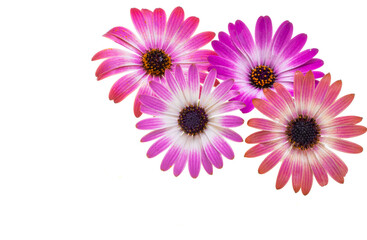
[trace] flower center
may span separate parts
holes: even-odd
[[[320,128],[317,124],[314,118],[310,118],[307,116],[299,115],[299,117],[293,120],[288,124],[286,132],[287,133],[289,142],[293,144],[294,147],[304,150],[310,148],[311,148],[316,144],[318,143],[320,135]]]
[[[148,72],[146,73],[150,74],[154,76],[163,76],[164,73],[166,69],[170,69],[171,65],[172,65],[170,56],[167,55],[163,50],[159,49],[150,49],[152,50],[146,52],[143,56],[142,58],[143,68]]]
[[[208,117],[203,108],[196,106],[189,106],[187,107],[186,107],[181,111],[178,119],[178,123],[181,128],[185,133],[189,135],[193,135],[193,136],[199,133],[202,133],[206,128],[208,121]]]
[[[272,69],[269,67],[263,65],[259,65],[251,71],[250,79],[251,83],[254,87],[262,89],[263,88],[267,88],[272,87],[272,86],[275,81],[275,75]]]

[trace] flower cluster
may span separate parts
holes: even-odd
[[[305,196],[310,192],[314,176],[320,186],[326,186],[329,176],[339,183],[343,183],[348,170],[346,164],[329,148],[348,153],[359,153],[363,150],[361,146],[343,139],[363,135],[367,128],[358,124],[363,118],[355,116],[338,116],[353,101],[354,93],[338,98],[342,84],[340,80],[331,84],[331,76],[317,70],[323,65],[323,61],[315,57],[319,50],[315,48],[303,50],[308,36],[303,33],[293,36],[293,25],[288,21],[283,22],[276,30],[274,34],[271,19],[267,16],[258,18],[253,36],[247,26],[240,20],[228,24],[228,33],[219,31],[218,40],[214,40],[215,32],[203,32],[194,35],[200,20],[195,17],[185,18],[183,9],[177,6],[167,19],[165,10],[158,8],[153,11],[133,8],[130,12],[137,35],[125,27],[116,27],[107,32],[104,36],[121,45],[123,49],[105,49],[95,54],[91,60],[105,59],[96,70],[97,81],[116,74],[122,74],[110,90],[109,98],[116,103],[120,102],[137,89],[134,105],[134,113],[137,118],[144,114],[152,116],[137,122],[136,127],[143,130],[152,130],[140,140],[144,142],[155,140],[147,152],[148,159],[166,151],[161,164],[161,170],[165,171],[173,167],[174,176],[180,175],[187,164],[191,177],[198,177],[201,167],[209,174],[213,174],[213,166],[219,169],[223,167],[223,156],[228,159],[234,159],[234,152],[225,139],[242,142],[242,137],[230,128],[241,126],[245,122],[240,116],[226,114],[235,111],[239,113],[249,113],[255,108],[270,119],[253,118],[248,121],[247,125],[261,130],[248,136],[244,141],[249,144],[257,144],[245,153],[245,157],[257,157],[268,153],[258,169],[259,173],[265,173],[281,162],[276,185],[277,189],[283,188],[292,175],[292,184],[295,192],[301,191]],[[210,41],[214,50],[203,49]]]

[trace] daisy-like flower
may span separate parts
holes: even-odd
[[[175,77],[170,71],[166,71],[165,76],[167,82],[166,86],[155,81],[151,81],[149,85],[156,95],[156,97],[144,95],[139,97],[142,104],[141,109],[142,112],[156,117],[145,119],[137,123],[136,128],[146,130],[154,130],[141,139],[142,143],[159,138],[148,150],[147,155],[150,158],[154,157],[166,149],[169,148],[163,159],[161,164],[161,168],[164,172],[174,166],[173,172],[176,177],[181,174],[187,162],[190,174],[194,178],[198,177],[201,166],[201,164],[208,174],[213,174],[213,165],[217,168],[222,168],[223,164],[222,155],[229,159],[234,159],[234,153],[230,146],[223,138],[224,137],[237,142],[243,142],[241,136],[229,128],[239,126],[244,123],[243,119],[239,117],[231,115],[220,115],[228,112],[239,109],[243,107],[243,103],[235,101],[230,102],[226,101],[240,93],[230,90],[234,82],[233,80],[228,80],[213,88],[216,77],[216,70],[211,70],[207,76],[201,91],[200,87],[198,70],[195,65],[191,65],[188,71],[187,81],[179,64],[175,69]]]
[[[208,66],[207,57],[216,53],[209,50],[198,50],[211,41],[216,34],[212,32],[202,32],[192,37],[199,23],[199,19],[195,17],[190,17],[184,20],[184,11],[180,6],[173,10],[167,22],[165,11],[159,8],[155,9],[154,12],[146,9],[139,10],[135,8],[131,9],[131,17],[134,25],[139,35],[139,37],[129,30],[123,27],[116,27],[107,32],[104,36],[125,47],[129,51],[125,51],[118,49],[106,49],[96,53],[91,60],[108,59],[102,62],[96,71],[97,81],[119,73],[125,73],[113,86],[108,97],[116,103],[120,102],[137,89],[139,89],[134,104],[134,113],[136,117],[141,117],[140,104],[137,97],[140,95],[151,95],[152,93],[147,83],[152,80],[161,81],[166,70],[172,70],[176,64],[181,64],[183,68],[188,68],[190,64],[197,64],[203,80]]]
[[[315,80],[311,71],[304,76],[301,72],[296,72],[294,80],[294,100],[282,84],[274,83],[275,92],[269,89],[263,89],[267,101],[262,99],[253,99],[254,107],[272,120],[258,118],[250,119],[248,125],[262,130],[247,137],[245,141],[249,143],[258,143],[246,152],[245,157],[256,157],[271,152],[260,165],[259,170],[260,174],[266,173],[275,166],[278,162],[282,162],[276,182],[276,188],[281,189],[287,182],[291,176],[295,193],[302,189],[303,194],[307,195],[312,187],[313,175],[321,187],[328,183],[328,175],[341,184],[348,170],[345,164],[330,148],[347,153],[361,153],[364,148],[352,142],[342,139],[363,135],[366,131],[366,127],[357,125],[363,118],[355,116],[336,117],[348,107],[354,98],[354,94],[350,94],[337,99],[342,85],[342,81],[337,81],[330,85],[331,78],[329,74],[325,75],[315,89]]]
[[[240,110],[244,113],[250,112],[254,107],[252,103],[252,98],[264,98],[262,89],[273,89],[274,83],[281,83],[289,91],[293,94],[293,78],[296,71],[306,72],[317,69],[323,65],[323,60],[313,58],[318,53],[318,49],[310,49],[301,51],[307,40],[307,35],[302,33],[292,38],[293,26],[288,20],[282,23],[273,35],[272,23],[270,17],[267,16],[258,18],[255,31],[255,41],[248,28],[242,21],[238,20],[228,25],[229,35],[223,31],[218,34],[218,41],[213,41],[212,45],[218,56],[209,56],[208,59],[211,65],[209,68],[216,68],[218,74],[218,78],[223,80],[232,79],[236,81],[233,89],[240,91],[240,95],[233,99],[242,102],[247,106]],[[314,71],[315,78],[324,76],[322,72]]]

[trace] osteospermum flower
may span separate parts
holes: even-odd
[[[209,56],[210,68],[216,68],[218,73],[218,78],[224,80],[231,79],[235,79],[234,89],[242,93],[233,100],[242,101],[247,106],[240,110],[244,113],[250,112],[254,107],[252,103],[252,98],[264,98],[262,89],[273,89],[274,83],[281,83],[289,91],[293,94],[293,77],[295,72],[298,71],[305,73],[310,70],[315,70],[323,65],[323,60],[312,58],[318,53],[318,49],[310,49],[301,51],[307,40],[307,35],[302,33],[292,38],[293,26],[288,20],[282,23],[273,35],[272,23],[270,17],[267,16],[258,18],[255,31],[255,41],[246,25],[242,21],[238,20],[228,25],[229,35],[221,31],[218,35],[219,41],[213,41],[212,45],[218,56]],[[322,72],[314,71],[315,78],[324,76]]]
[[[153,80],[149,84],[157,97],[142,95],[139,98],[142,103],[141,109],[143,113],[149,114],[157,117],[145,119],[137,123],[137,129],[149,129],[154,130],[140,140],[144,142],[159,138],[148,150],[147,155],[149,158],[154,157],[169,147],[168,151],[165,155],[161,164],[161,168],[164,172],[174,165],[173,171],[175,176],[180,175],[188,161],[189,174],[194,178],[198,177],[201,164],[208,174],[213,174],[213,165],[217,168],[222,168],[223,164],[222,155],[229,159],[233,159],[234,155],[233,151],[223,137],[239,142],[243,141],[240,135],[228,128],[240,126],[244,123],[243,119],[239,117],[230,115],[220,115],[243,107],[243,103],[234,101],[228,102],[227,100],[236,96],[238,92],[230,90],[234,81],[230,80],[224,82],[219,85],[213,90],[213,85],[216,78],[216,70],[211,70],[205,80],[202,90],[200,92],[199,76],[198,69],[193,64],[188,71],[188,80],[186,80],[180,66],[176,66],[174,77],[169,70],[165,74],[167,85],[165,86]]]
[[[357,125],[363,118],[355,116],[336,117],[348,107],[354,98],[354,94],[350,94],[337,99],[342,85],[342,81],[336,81],[330,86],[330,74],[325,75],[315,89],[315,80],[313,74],[309,71],[305,76],[299,71],[295,75],[294,92],[294,100],[282,84],[274,83],[275,92],[269,89],[263,89],[267,101],[260,99],[253,99],[254,107],[273,120],[257,118],[249,119],[248,125],[262,130],[247,137],[245,141],[249,143],[257,143],[257,145],[247,151],[245,157],[256,157],[271,152],[260,165],[259,173],[265,173],[274,167],[278,162],[282,162],[276,182],[276,188],[281,189],[287,182],[292,175],[293,191],[298,192],[301,188],[304,195],[308,194],[312,185],[314,175],[320,186],[325,186],[328,182],[328,175],[338,182],[343,183],[348,169],[345,164],[330,148],[347,153],[362,153],[362,147],[352,142],[342,139],[358,136],[366,132],[366,127]]]
[[[184,20],[184,11],[180,6],[173,10],[167,22],[165,11],[159,8],[155,9],[154,12],[146,9],[139,10],[135,8],[131,9],[131,18],[138,33],[139,37],[129,30],[123,27],[116,27],[107,32],[104,36],[112,40],[121,45],[129,51],[125,51],[118,49],[106,49],[95,54],[92,60],[107,58],[97,69],[96,74],[98,80],[120,73],[125,73],[113,86],[108,97],[116,103],[120,102],[138,88],[139,90],[134,105],[134,112],[136,117],[141,116],[140,105],[138,98],[139,95],[151,95],[152,93],[148,86],[148,82],[152,80],[161,81],[166,70],[172,70],[176,64],[181,64],[183,68],[188,68],[189,65],[193,63],[197,64],[199,71],[204,73],[208,67],[207,57],[215,52],[208,50],[198,50],[211,41],[216,34],[212,32],[203,32],[191,37],[197,28],[199,23],[199,19],[195,17],[190,17]],[[202,73],[201,77],[203,80],[206,74]]]

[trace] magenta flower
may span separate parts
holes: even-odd
[[[141,139],[142,142],[150,141],[159,138],[148,150],[147,155],[150,158],[154,157],[166,149],[169,148],[161,164],[161,168],[164,172],[174,165],[173,173],[176,177],[181,174],[187,162],[190,174],[194,178],[198,177],[201,164],[208,174],[213,174],[213,165],[217,168],[222,168],[223,164],[222,155],[229,159],[233,159],[234,155],[233,151],[223,137],[239,142],[243,141],[240,135],[228,128],[241,126],[244,122],[242,118],[236,116],[228,115],[222,116],[221,114],[242,108],[244,103],[234,101],[230,102],[226,101],[240,93],[230,90],[233,85],[233,80],[225,81],[212,90],[216,77],[216,70],[211,70],[205,80],[202,90],[200,91],[199,75],[197,67],[193,64],[188,71],[188,80],[186,80],[182,71],[181,67],[177,64],[174,77],[170,71],[166,71],[165,76],[167,85],[165,86],[153,80],[149,84],[157,97],[142,95],[139,98],[142,104],[141,109],[142,112],[156,117],[145,119],[137,123],[136,128],[146,130],[154,130]]]
[[[233,99],[242,102],[247,106],[240,110],[244,113],[250,112],[254,107],[252,103],[252,98],[264,98],[263,89],[273,89],[273,84],[277,82],[282,84],[289,91],[293,94],[293,76],[296,71],[306,72],[323,66],[323,60],[312,58],[318,53],[318,49],[312,49],[301,51],[306,42],[307,38],[307,34],[300,34],[292,38],[293,26],[288,20],[282,23],[273,36],[271,19],[267,16],[258,18],[256,25],[255,34],[255,41],[246,25],[238,19],[235,24],[229,23],[228,27],[229,31],[229,35],[223,32],[218,33],[219,41],[213,41],[212,45],[218,56],[209,56],[208,59],[211,65],[208,69],[216,68],[218,74],[218,78],[223,80],[234,79],[235,83],[233,89],[240,91],[240,95]],[[315,78],[324,76],[322,72],[314,71]]]
[[[269,89],[263,89],[266,100],[254,98],[253,103],[256,108],[272,120],[256,118],[248,120],[248,125],[262,130],[247,137],[245,141],[249,143],[258,143],[246,152],[245,157],[256,157],[271,152],[260,165],[258,173],[266,173],[275,166],[278,162],[282,162],[276,183],[276,188],[281,189],[287,182],[292,174],[293,191],[298,192],[301,188],[304,195],[308,194],[311,188],[314,175],[319,185],[324,186],[328,183],[328,175],[338,182],[343,183],[348,169],[344,162],[327,147],[346,153],[360,153],[364,149],[360,146],[344,139],[361,135],[366,132],[366,127],[357,125],[363,118],[355,116],[336,117],[348,107],[354,98],[354,93],[344,96],[336,100],[342,85],[342,81],[337,81],[330,86],[330,73],[324,76],[315,89],[315,77],[310,70],[305,76],[300,72],[295,73],[294,86],[294,101],[288,91],[282,84],[274,83],[275,92]]]
[[[118,49],[106,49],[95,54],[92,60],[107,58],[107,60],[103,61],[97,69],[96,74],[98,80],[120,73],[125,73],[113,86],[108,97],[116,103],[120,102],[134,91],[139,88],[134,105],[134,113],[136,117],[141,117],[140,104],[137,97],[140,95],[151,95],[152,93],[148,86],[148,82],[152,80],[159,82],[163,80],[163,76],[166,70],[172,70],[176,64],[180,64],[185,68],[194,63],[197,64],[199,71],[202,72],[201,78],[204,80],[208,65],[207,57],[215,52],[208,50],[198,50],[211,41],[216,34],[212,32],[203,32],[191,37],[197,28],[199,23],[199,19],[195,17],[190,17],[184,20],[184,10],[180,7],[176,7],[166,23],[166,12],[158,7],[154,12],[146,9],[139,10],[135,8],[131,9],[131,18],[138,33],[139,37],[129,30],[123,27],[116,27],[107,32],[104,36],[112,40],[121,45],[129,51],[125,51]]]

